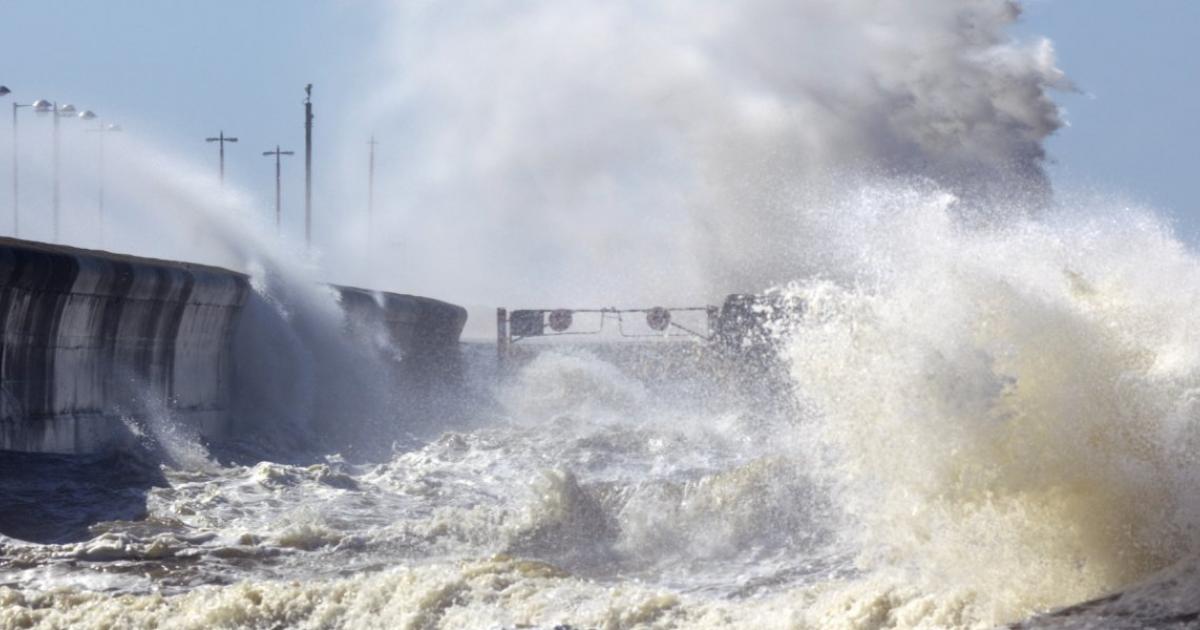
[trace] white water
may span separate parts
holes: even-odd
[[[176,464],[147,496],[148,517],[97,522],[83,542],[38,546],[5,539],[0,547],[0,626],[339,627],[988,627],[1140,584],[1120,613],[1192,605],[1199,510],[1196,460],[1200,262],[1153,212],[1110,205],[1052,203],[1040,172],[1041,142],[1061,121],[1043,89],[1064,84],[1048,43],[1015,44],[1003,36],[1014,15],[1009,2],[743,3],[530,3],[519,7],[402,5],[388,50],[398,76],[374,118],[412,132],[415,160],[381,197],[392,206],[385,230],[426,236],[378,259],[386,286],[469,300],[665,300],[776,286],[807,299],[811,309],[787,334],[781,355],[797,398],[780,402],[683,365],[644,379],[610,348],[547,351],[497,387],[489,347],[470,346],[466,411],[419,419],[417,432],[387,383],[374,381],[374,347],[341,337],[335,303],[234,194],[213,205],[214,183],[164,156],[124,165],[146,180],[113,185],[145,205],[171,207],[192,220],[163,239],[128,238],[113,247],[163,256],[176,252],[250,271],[256,279],[254,404],[242,417],[265,429],[237,447],[268,462],[222,466],[167,429]],[[347,423],[339,438],[397,446],[373,464],[311,456],[320,427]],[[1083,611],[1067,619],[1105,626]]]
[[[837,274],[847,253],[835,237],[848,226],[837,217],[863,185],[894,177],[934,180],[972,203],[964,210],[971,217],[1002,221],[1006,210],[1035,211],[1048,192],[1040,166],[1043,140],[1063,123],[1045,90],[1068,86],[1047,40],[1014,41],[1005,33],[1019,9],[1005,0],[877,1],[699,0],[657,2],[569,0],[478,4],[396,3],[387,16],[379,63],[379,88],[347,128],[349,164],[370,133],[404,139],[403,161],[379,181],[379,241],[402,243],[380,251],[373,284],[393,283],[467,303],[588,302],[714,300],[728,292],[756,290],[816,273]],[[446,242],[462,243],[452,260],[441,254]]]
[[[901,584],[915,599],[897,602],[901,614],[953,594],[967,610],[966,619],[996,622],[1114,591],[1196,553],[1199,498],[1197,490],[1195,396],[1200,377],[1193,313],[1200,297],[1200,263],[1153,214],[1131,208],[1098,209],[1014,223],[999,231],[975,232],[957,228],[936,198],[898,215],[876,214],[880,230],[865,232],[862,250],[872,261],[852,288],[818,281],[795,286],[814,306],[791,345],[792,373],[805,397],[819,410],[813,429],[824,475],[834,487],[847,521],[842,533],[861,550],[859,562],[889,589]]]
[[[5,544],[1,618],[7,624],[353,627],[747,627],[988,627],[1183,571],[1185,586],[1146,588],[1129,609],[1186,604],[1198,523],[1195,406],[1200,364],[1190,314],[1200,298],[1200,264],[1152,214],[1134,209],[1051,214],[986,233],[958,226],[949,195],[876,188],[863,208],[860,256],[854,283],[808,280],[785,289],[807,299],[811,308],[789,333],[784,355],[800,396],[795,406],[765,407],[701,376],[637,379],[625,353],[600,348],[548,350],[529,362],[458,428],[376,465],[351,465],[335,458],[309,466],[264,463],[195,471],[167,470],[170,486],[149,492],[150,519],[97,525],[90,541],[64,545]],[[471,346],[472,364],[486,376],[492,348]]]

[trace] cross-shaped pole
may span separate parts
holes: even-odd
[[[239,141],[236,137],[225,137],[222,130],[217,137],[210,137],[206,138],[206,142],[219,142],[219,157],[220,181],[223,186],[224,179],[224,143],[229,142],[235,143]]]
[[[267,151],[263,152],[263,156],[275,156],[275,187],[276,209],[276,221],[277,233],[280,229],[281,221],[281,156],[286,155],[290,156],[295,154],[293,151],[282,151],[278,144],[273,151]]]

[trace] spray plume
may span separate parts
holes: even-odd
[[[962,215],[991,222],[994,201],[1029,211],[1045,200],[1042,140],[1062,124],[1044,90],[1067,85],[1047,41],[1017,44],[1004,31],[1020,15],[1016,4],[1003,0],[910,2],[895,1],[801,2],[755,0],[748,2],[550,2],[470,4],[405,3],[397,5],[385,61],[392,80],[361,118],[382,136],[397,138],[411,159],[385,178],[379,198],[388,215],[385,241],[402,241],[384,253],[407,285],[477,302],[552,298],[567,300],[697,299],[729,291],[754,290],[831,266],[829,216],[860,183],[884,178],[930,180],[959,195]],[[439,253],[446,241],[465,243],[451,260]]]

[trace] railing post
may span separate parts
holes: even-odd
[[[498,372],[502,374],[505,368],[509,352],[510,339],[508,329],[508,321],[507,310],[504,308],[497,308],[497,344]]]

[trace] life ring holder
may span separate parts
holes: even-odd
[[[660,307],[654,307],[646,311],[646,323],[649,328],[657,332],[662,332],[668,329],[671,323],[671,313],[667,309]]]
[[[573,322],[573,314],[571,310],[565,309],[555,309],[549,313],[548,320],[548,327],[555,332],[563,332],[570,328]]]

